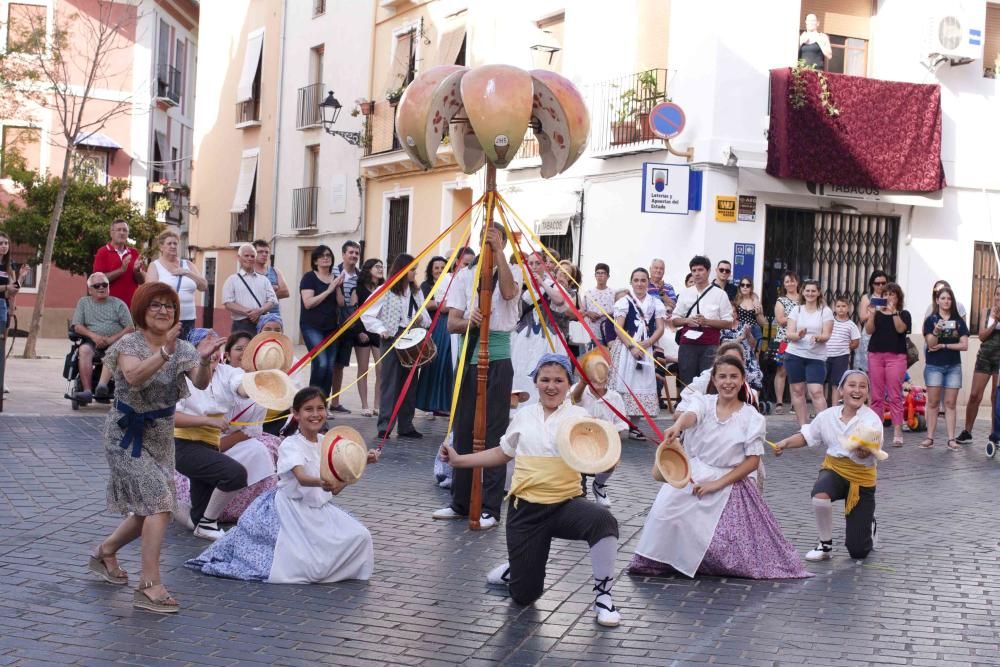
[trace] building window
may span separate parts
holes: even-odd
[[[11,257],[12,263],[18,267],[25,265],[29,265],[29,272],[20,283],[22,289],[33,289],[37,288],[38,271],[38,266],[29,264],[29,261],[38,259],[38,253],[32,249],[19,245],[15,245],[11,250]]]
[[[30,171],[40,172],[41,156],[40,130],[34,128],[11,126],[4,126],[2,132],[2,146],[0,146],[0,178],[10,178],[7,167],[15,160],[21,161],[24,168]]]
[[[326,10],[326,0],[313,0],[313,17],[315,17],[324,14]]]
[[[992,307],[994,291],[1000,283],[1000,272],[998,268],[993,244],[989,242],[976,241],[974,245],[971,302],[968,307],[968,324],[970,332],[974,335],[982,325],[981,318],[983,312]]]
[[[6,48],[7,52],[38,53],[43,49],[47,31],[47,10],[45,5],[14,3],[9,3],[6,24],[7,33]]]
[[[260,107],[262,68],[262,49],[264,37],[264,31],[262,29],[248,35],[242,70],[237,89],[237,96],[236,125],[254,124],[260,122]]]
[[[810,14],[815,14],[819,22],[819,31],[829,36],[833,56],[826,62],[826,71],[861,76],[867,76],[867,59],[870,36],[871,0],[802,0],[801,6],[800,27],[804,25],[805,17]]]
[[[996,78],[1000,69],[1000,3],[988,2],[986,10],[985,35],[983,60],[985,78]]]
[[[410,201],[409,197],[405,196],[389,200],[389,208],[387,238],[386,267],[390,267],[395,259],[399,254],[407,252],[409,208]]]
[[[565,13],[560,13],[535,23],[537,28],[535,43],[531,45],[533,63],[535,67],[556,72],[562,72],[562,55],[565,27]]]
[[[397,36],[395,41],[390,72],[390,77],[386,92],[387,98],[397,98],[409,83],[415,78],[416,72],[415,44],[416,30],[412,29]]]
[[[258,149],[249,149],[242,154],[239,179],[231,209],[231,242],[236,243],[248,242],[253,239],[255,215],[256,181],[258,158],[259,153]]]

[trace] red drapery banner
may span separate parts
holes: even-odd
[[[840,112],[832,117],[823,106],[818,72],[805,70],[801,73],[806,103],[795,109],[789,97],[795,83],[790,67],[770,71],[771,94],[767,173],[778,178],[798,179],[817,183],[887,190],[927,192],[941,190],[946,184],[940,157],[942,122],[939,86],[887,81],[824,72],[828,85],[830,103]]]

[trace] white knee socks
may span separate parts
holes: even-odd
[[[596,594],[595,603],[602,603],[608,610],[615,610],[611,596],[611,590],[613,586],[613,580],[615,561],[617,554],[617,538],[609,536],[600,540],[590,548],[590,553],[593,575],[595,582],[594,590]]]
[[[215,488],[203,514],[201,521],[206,522],[210,522],[217,521],[223,511],[237,491],[222,491]]]
[[[832,501],[829,499],[824,499],[813,497],[812,502],[815,513],[820,542],[832,542],[832,528],[833,518]]]

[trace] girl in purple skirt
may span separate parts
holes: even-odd
[[[658,575],[676,572],[692,577],[696,574],[760,579],[801,578],[811,576],[805,569],[794,547],[785,539],[777,522],[755,486],[755,475],[764,450],[765,418],[745,401],[745,366],[740,358],[719,357],[712,367],[712,382],[719,393],[692,396],[672,427],[664,433],[666,441],[676,440],[686,430],[685,448],[690,460],[691,482],[682,490],[663,483],[648,516],[630,568],[630,574]]]

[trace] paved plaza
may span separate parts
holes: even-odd
[[[532,607],[518,608],[502,590],[485,585],[485,571],[505,557],[504,528],[474,534],[461,522],[434,522],[429,512],[447,503],[447,493],[432,483],[432,458],[447,422],[418,418],[417,425],[427,436],[422,442],[389,440],[381,461],[336,501],[372,530],[377,565],[371,581],[309,586],[285,586],[224,580],[193,573],[181,565],[207,545],[176,525],[170,527],[164,553],[164,580],[183,605],[180,615],[165,617],[132,610],[131,588],[107,586],[86,572],[87,551],[118,521],[103,508],[107,470],[100,441],[104,414],[95,407],[64,416],[31,416],[12,398],[0,425],[0,664],[277,665],[358,664],[575,665],[611,662],[632,665],[712,664],[743,665],[913,664],[918,665],[1000,664],[998,530],[994,509],[1000,481],[1000,461],[986,460],[980,442],[955,454],[944,449],[918,450],[916,433],[881,466],[877,501],[881,546],[863,565],[850,560],[842,546],[843,526],[837,505],[834,561],[807,565],[815,577],[797,582],[629,577],[624,571],[657,488],[649,473],[652,446],[628,441],[610,489],[622,536],[614,598],[624,617],[617,629],[601,629],[593,621],[590,566],[585,545],[556,541],[549,564],[546,594]],[[798,449],[778,459],[768,455],[765,496],[789,539],[804,553],[816,540],[809,494],[822,453]],[[788,416],[769,418],[769,437],[780,438],[792,430]],[[374,439],[375,420],[350,416],[340,419]],[[137,579],[138,551],[134,544],[122,551],[123,566]],[[986,422],[978,422],[976,436],[985,437]]]

